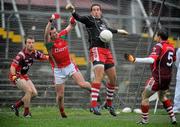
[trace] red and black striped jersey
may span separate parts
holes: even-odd
[[[13,60],[11,64],[11,66],[14,66],[16,70],[17,75],[18,74],[23,74],[21,75],[27,74],[28,70],[29,70],[30,66],[32,66],[34,59],[42,60],[46,60],[48,59],[46,55],[45,55],[39,51],[35,50],[33,52],[29,53],[27,53],[25,48],[19,52]]]

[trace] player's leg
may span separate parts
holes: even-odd
[[[60,84],[55,85],[56,95],[56,101],[58,105],[59,111],[60,113],[62,118],[67,118],[67,116],[64,110],[64,83]]]
[[[167,91],[168,90],[160,90],[158,93],[160,101],[163,103],[163,106],[167,112],[171,120],[172,124],[176,124],[177,123],[176,120],[175,113],[174,115],[172,103],[170,99],[168,99],[166,95]]]
[[[11,105],[11,109],[14,111],[16,116],[19,116],[19,110],[18,109],[22,106],[24,105],[24,101],[22,100],[23,96],[22,98],[16,101],[15,104]],[[15,82],[17,83],[15,83],[17,87],[21,90],[23,89],[19,86],[23,86],[20,84],[24,84],[25,83],[24,79],[22,80],[23,79],[19,79],[19,80]],[[25,85],[25,87],[26,87],[26,86]]]
[[[59,68],[55,68],[53,69],[54,77],[55,88],[56,94],[56,101],[58,105],[59,111],[62,118],[67,118],[67,116],[64,110],[64,90],[65,84],[64,84],[67,79],[67,77],[64,70]]]
[[[25,93],[24,98],[23,96],[22,100],[24,103],[24,114],[23,114],[26,118],[26,116],[29,117],[31,116],[31,114],[29,110],[30,102],[32,94],[32,90],[28,83],[28,81],[24,79],[19,80],[17,82],[17,86],[18,88],[23,90]]]
[[[147,80],[145,88],[143,92],[142,93],[141,109],[142,110],[141,121],[137,123],[140,124],[146,124],[148,123],[149,109],[149,97],[155,93],[156,91],[153,90],[153,86],[157,85],[155,83],[155,82],[154,78],[149,78],[151,79]]]
[[[72,77],[78,85],[82,88],[89,90],[91,90],[91,86],[89,82],[85,81],[83,76],[82,76],[81,72],[78,71],[78,72],[73,73]]]
[[[105,108],[106,106],[109,110],[111,115],[116,116],[116,114],[112,104],[114,93],[116,85],[117,75],[116,77],[116,72],[114,64],[106,64],[105,67],[106,71],[105,69],[106,74],[108,77],[109,81],[106,86],[106,101]]]
[[[89,111],[95,112],[93,113],[97,115],[101,115],[101,114],[98,108],[99,108],[98,105],[97,100],[98,100],[101,84],[101,82],[103,78],[104,74],[104,65],[102,64],[97,64],[93,66],[94,71],[94,75],[95,75],[94,79],[91,85],[91,103],[90,107],[91,105],[91,110]]]
[[[27,93],[31,93],[31,96],[28,96],[28,102],[24,107],[24,117],[31,117],[30,106],[31,98],[37,96],[37,91],[34,85],[31,80],[27,80],[26,83],[28,87],[28,89],[26,89]],[[30,89],[32,90],[27,90]],[[26,98],[25,99],[26,101]]]
[[[104,50],[103,48],[99,48],[95,47],[91,49],[90,50],[90,58],[93,65],[93,69],[94,73],[95,76],[93,81],[91,85],[91,110],[89,110],[95,113],[93,114],[100,115],[102,114],[99,112],[98,103],[97,105],[97,100],[99,96],[99,93],[101,85],[102,80],[104,76],[104,64],[106,57],[104,54]]]
[[[37,88],[36,90],[35,86],[31,80],[29,80],[27,81],[30,87],[31,87],[32,93],[32,97],[36,97],[38,95]]]

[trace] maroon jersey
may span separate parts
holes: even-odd
[[[33,63],[33,59],[46,60],[47,58],[47,56],[40,52],[35,50],[30,54],[25,52],[25,49],[23,49],[23,50],[19,52],[13,60],[11,64],[11,66],[14,66],[16,70],[16,73],[20,75],[24,75],[27,74],[28,71],[30,67],[30,65],[31,67]]]
[[[159,83],[159,87],[163,85],[167,84],[163,82],[166,80],[170,80],[169,81],[167,85],[171,84],[170,83],[171,78],[172,74],[172,63],[174,62],[175,58],[175,50],[173,46],[174,45],[169,44],[167,41],[163,41],[158,43],[153,47],[153,50],[149,57],[153,58],[155,60],[153,64],[150,65],[152,73],[153,78]]]

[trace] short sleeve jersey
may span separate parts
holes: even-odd
[[[56,40],[52,41],[51,40],[52,46],[52,47],[48,49],[49,55],[49,59],[52,67],[55,68],[53,67],[61,68],[65,67],[71,63],[68,47],[68,42],[62,37],[66,35],[67,35],[67,30],[62,30],[62,31],[58,33],[58,38]]]

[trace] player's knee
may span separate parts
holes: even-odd
[[[35,97],[39,94],[38,93],[37,91],[33,91],[32,95],[34,96],[32,97]]]
[[[94,81],[97,82],[101,82],[103,79],[104,75],[103,74],[99,74],[97,77],[96,75]]]
[[[26,89],[26,93],[30,94],[31,96],[33,93],[33,92],[31,88],[27,88],[29,89]]]
[[[58,94],[57,97],[56,97],[58,101],[61,101],[64,97],[64,95],[62,94]]]
[[[149,100],[146,98],[144,99],[142,99],[142,105],[148,105],[149,104]]]

